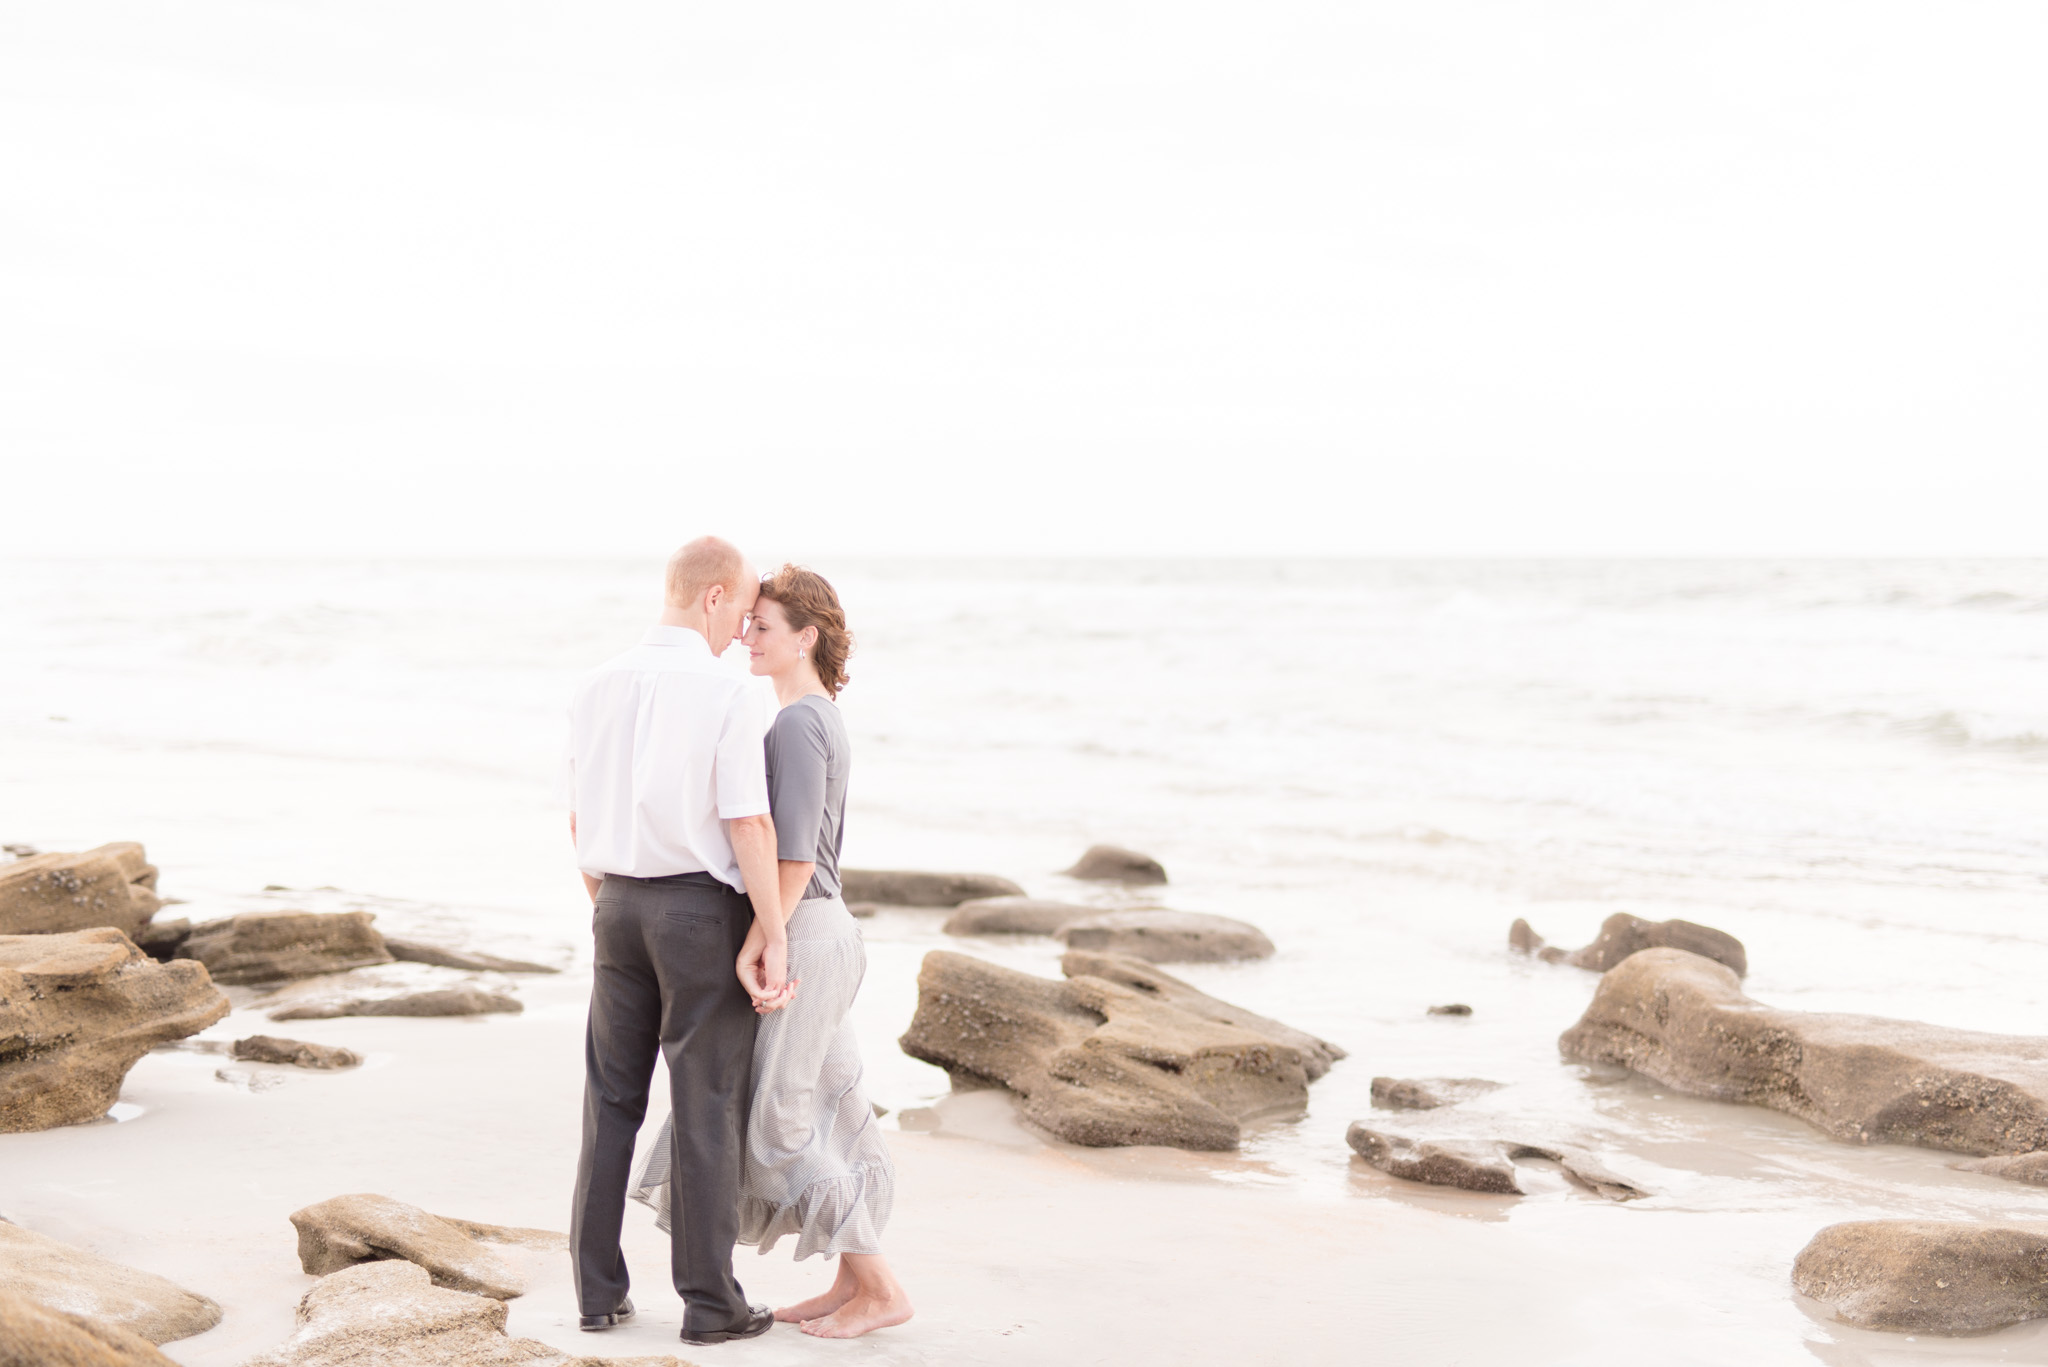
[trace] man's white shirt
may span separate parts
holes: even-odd
[[[576,863],[585,874],[648,878],[707,871],[738,891],[745,887],[723,822],[769,812],[763,739],[776,711],[774,697],[763,681],[734,675],[718,662],[701,634],[687,627],[654,626],[637,646],[584,677],[571,704],[569,759],[565,780],[576,821]]]

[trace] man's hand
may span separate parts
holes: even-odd
[[[786,980],[787,941],[779,936],[771,941],[757,920],[745,942],[737,962],[737,972],[758,1013],[766,1014],[787,1005],[795,993],[798,981]]]

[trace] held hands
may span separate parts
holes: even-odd
[[[739,980],[752,999],[756,1012],[764,1015],[787,1005],[793,998],[799,980],[787,980],[787,941],[780,934],[770,941],[758,920],[750,931],[739,956],[736,967]]]

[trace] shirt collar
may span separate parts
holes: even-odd
[[[692,627],[658,624],[648,628],[642,644],[693,649],[707,658],[711,658],[711,652],[704,636]]]

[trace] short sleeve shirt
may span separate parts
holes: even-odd
[[[780,861],[814,861],[816,869],[804,895],[807,900],[840,895],[839,865],[850,754],[844,723],[836,704],[818,695],[807,695],[780,710],[767,732],[765,748],[769,795]]]
[[[577,824],[577,864],[584,873],[649,878],[706,871],[737,890],[745,890],[724,822],[770,810],[762,742],[775,702],[764,682],[732,673],[713,655],[703,637],[687,627],[655,626],[638,646],[585,677],[570,708],[570,740],[565,782]]]

